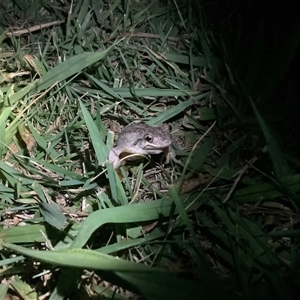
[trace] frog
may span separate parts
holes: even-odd
[[[116,146],[111,149],[108,156],[108,160],[112,162],[115,169],[119,168],[121,164],[121,160],[126,157],[126,161],[136,158],[141,155],[153,155],[163,153],[163,158],[166,158],[166,163],[169,163],[170,158],[175,160],[175,154],[172,148],[172,135],[170,130],[169,125],[165,124],[159,125],[149,125],[142,122],[132,122],[132,123],[124,127],[120,133],[117,142]],[[127,158],[128,154],[131,156]]]

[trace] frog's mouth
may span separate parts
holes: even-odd
[[[143,148],[144,150],[148,150],[149,152],[149,154],[158,154],[165,151],[168,151],[170,145],[163,146],[161,145],[146,143],[144,147]]]
[[[161,145],[150,143],[146,143],[144,149],[149,150],[147,149],[152,150],[158,149],[156,150],[161,150],[167,147],[162,147]]]

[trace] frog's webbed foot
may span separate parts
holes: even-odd
[[[163,156],[162,159],[166,158],[165,159],[167,164],[169,164],[171,159],[174,163],[176,163],[182,166],[184,165],[180,159],[179,161],[176,157],[176,155],[172,147],[170,146],[166,148],[165,148],[163,152]]]
[[[118,151],[113,148],[114,149],[111,149],[108,156],[108,160],[112,162],[115,169],[118,168],[121,164],[119,157],[120,152],[119,154],[118,152],[120,151]]]

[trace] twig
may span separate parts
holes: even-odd
[[[10,30],[6,30],[6,35],[11,37],[12,36],[18,36],[43,29],[51,26],[58,25],[62,23],[64,23],[64,21],[53,21],[48,23],[37,25],[24,29],[19,30],[12,32]]]

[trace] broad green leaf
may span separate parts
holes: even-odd
[[[7,284],[0,284],[0,299],[5,299],[6,295],[7,295],[7,291],[9,287],[9,285]]]
[[[19,276],[16,276],[15,275],[14,280],[12,280],[10,284],[17,293],[18,294],[25,300],[36,300],[37,298],[37,294],[35,290],[29,285],[25,282],[20,279]]]
[[[173,207],[173,200],[166,198],[167,199],[158,200],[150,202],[140,203],[118,207],[110,208],[94,212],[86,218],[86,219],[82,224],[82,226],[77,236],[71,246],[73,248],[80,248],[84,246],[90,237],[96,229],[104,224],[109,223],[120,223],[137,222],[148,221],[158,219],[164,217],[168,217],[171,212]],[[190,211],[194,209],[198,206],[198,202],[195,200],[194,196],[190,196],[184,205],[188,205],[188,203],[193,203],[193,205],[187,207],[187,211]],[[187,197],[187,195],[183,195],[180,197],[183,202]],[[203,198],[207,197],[204,193],[202,196]],[[174,214],[179,214],[176,210]],[[194,198],[195,202],[192,202]]]
[[[33,183],[35,181],[32,179],[26,178],[26,176],[7,164],[6,162],[0,161],[0,173],[3,172],[7,173],[6,174],[5,176],[12,186],[16,186],[18,182],[22,183],[24,185],[28,185]]]
[[[206,67],[207,67],[207,62],[205,58],[203,57],[189,57],[188,55],[184,55],[174,54],[169,53],[165,55],[167,59],[168,60],[176,63],[188,65],[192,59],[192,62],[193,66]]]
[[[285,190],[280,190],[279,187],[268,183],[263,183],[259,184],[252,185],[247,187],[236,191],[234,195],[234,201],[239,203],[254,202],[258,202],[263,200],[274,199],[277,197],[283,196],[283,191]],[[294,175],[287,178],[281,181],[282,186],[287,189],[291,192],[300,192],[300,175]]]
[[[148,96],[155,97],[195,97],[199,95],[199,92],[196,92],[192,90],[180,90],[170,89],[148,88],[134,88],[134,93],[139,97],[150,97]],[[111,90],[121,96],[119,97],[126,98],[130,98],[133,96],[132,91],[128,88],[112,88]],[[107,94],[101,91],[88,88],[80,87],[75,87],[77,88],[81,91],[83,92],[87,92],[91,93],[93,92],[98,94],[101,96],[107,97]]]
[[[6,151],[7,149],[5,148],[9,145],[6,145],[5,140],[5,132],[7,119],[8,119],[11,113],[11,108],[5,108],[1,111],[0,116],[0,157],[2,160],[3,155]]]
[[[46,203],[44,202],[45,203],[40,203],[40,210],[46,222],[59,230],[61,230],[66,227],[67,223],[66,218],[63,213],[59,210],[57,205],[55,204]]]
[[[214,143],[213,139],[206,139],[201,145],[201,147],[197,148],[193,153],[193,158],[191,162],[191,165],[196,169],[200,169],[207,158],[211,150]]]
[[[54,251],[41,251],[33,250],[11,244],[3,244],[7,248],[38,260],[55,265],[80,268],[85,269],[100,270],[107,271],[100,276],[118,285],[125,285],[125,287],[138,291],[145,297],[157,299],[163,297],[163,299],[187,299],[199,299],[199,295],[203,299],[207,299],[208,295],[205,293],[200,285],[193,281],[188,281],[168,272],[164,269],[155,268],[140,264],[130,262],[101,253],[90,250],[80,249],[73,249]],[[131,285],[126,285],[127,281]],[[178,287],[174,290],[174,286]]]

